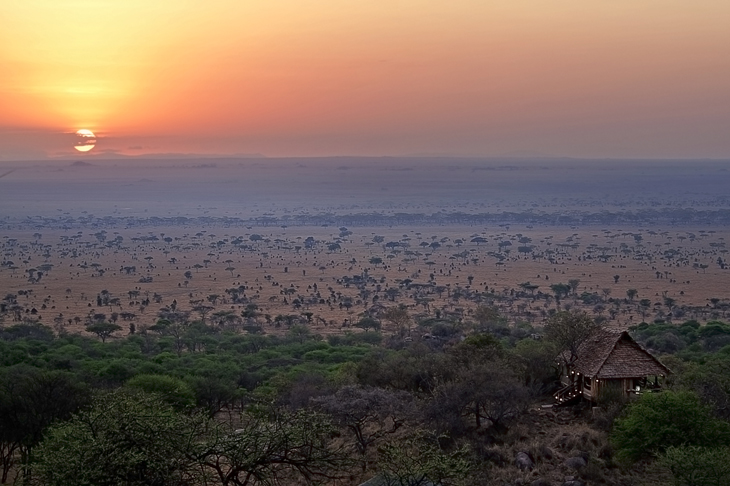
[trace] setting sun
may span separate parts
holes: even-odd
[[[115,1],[27,0],[0,3],[0,131],[32,131],[33,147],[53,156],[71,150],[58,142],[67,127],[105,127],[105,150],[128,155],[150,153],[256,153],[288,155],[447,153],[491,156],[518,151],[587,157],[730,156],[730,115],[718,108],[730,104],[730,65],[727,60],[729,2],[711,0],[700,5],[678,0],[587,2],[568,0],[557,5],[539,0],[512,2],[489,0],[363,2],[274,0],[270,1]]]
[[[76,132],[76,142],[74,145],[75,149],[80,152],[87,152],[94,148],[96,143],[96,137],[93,132],[87,129],[81,129]]]

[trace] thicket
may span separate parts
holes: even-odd
[[[384,484],[417,484],[428,481],[444,484],[490,484],[565,469],[556,459],[577,454],[587,464],[572,472],[585,480],[610,483],[636,462],[649,462],[670,472],[677,484],[690,484],[700,471],[708,484],[728,478],[721,464],[730,447],[730,346],[718,347],[729,326],[723,323],[643,324],[631,330],[637,339],[649,347],[657,336],[675,336],[686,344],[674,354],[661,357],[674,372],[666,392],[646,395],[627,407],[622,403],[606,425],[578,406],[562,436],[531,438],[529,406],[548,402],[556,384],[557,342],[537,338],[542,332],[527,324],[507,325],[501,318],[486,314],[465,339],[458,323],[434,319],[415,324],[413,337],[386,337],[373,330],[324,338],[298,329],[282,337],[219,332],[200,323],[187,327],[187,334],[149,331],[103,341],[78,335],[57,335],[40,324],[20,324],[0,329],[0,455],[3,483],[17,479],[28,484],[142,485],[318,483],[355,484],[376,473]],[[534,465],[524,470],[514,465],[517,451],[527,454]],[[550,322],[571,325],[571,314],[561,314]]]

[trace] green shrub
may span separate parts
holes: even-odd
[[[666,391],[658,394],[646,394],[629,406],[624,417],[617,421],[611,439],[617,450],[617,458],[622,461],[633,462],[647,455],[659,454],[671,447],[688,446],[713,446],[730,445],[730,423],[714,418],[709,407],[701,403],[697,395],[689,391],[676,392]]]
[[[660,456],[659,463],[671,471],[678,486],[725,486],[730,484],[730,447],[709,447],[685,446],[683,447],[670,447]]]
[[[191,407],[195,404],[195,394],[190,386],[182,380],[170,376],[162,375],[137,375],[129,380],[126,384],[129,388],[142,391],[146,393],[152,393],[156,394],[163,400],[170,405],[179,410]]]

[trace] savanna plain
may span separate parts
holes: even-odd
[[[730,170],[725,162],[430,158],[85,159],[3,165],[0,181],[0,359],[3,414],[17,419],[1,431],[2,483],[103,484],[416,484],[516,484],[577,486],[583,484],[728,484],[730,342],[727,239],[730,235]],[[550,328],[572,326],[582,315],[596,325],[628,333],[672,370],[660,394],[551,407],[558,386],[556,356],[565,345]],[[78,463],[66,459],[69,446],[80,454]],[[684,424],[677,416],[699,417],[700,424]]]

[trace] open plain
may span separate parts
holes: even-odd
[[[190,316],[256,332],[279,333],[300,322],[323,334],[351,328],[367,314],[379,318],[388,306],[404,305],[416,322],[435,317],[469,324],[476,306],[495,306],[508,321],[538,325],[555,309],[581,309],[621,329],[645,320],[696,319],[700,321],[724,318],[730,305],[727,289],[728,200],[722,189],[730,177],[723,164],[707,162],[633,162],[489,160],[403,159],[183,160],[63,162],[40,164],[17,170],[2,180],[2,263],[0,275],[5,323],[31,318],[68,331],[82,331],[87,322],[102,318],[136,326],[150,326],[166,312],[190,312]]]

